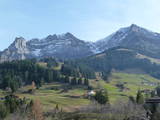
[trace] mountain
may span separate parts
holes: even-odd
[[[154,57],[156,58],[160,58],[160,34],[156,33],[153,32],[138,26],[134,24],[131,25],[131,26],[124,28],[119,29],[118,31],[103,39],[98,41],[95,43],[97,47],[100,51],[103,51],[113,47],[120,46],[130,48],[135,50],[139,52],[148,56]]]
[[[20,37],[21,38],[16,38],[15,40],[8,48],[1,52],[0,57],[0,61],[2,62],[7,61],[18,60],[22,60],[28,58],[29,58],[30,54],[30,52],[28,48],[27,47],[27,42],[24,38]]]
[[[101,53],[81,59],[75,62],[74,64],[79,65],[77,64],[81,65],[86,66],[91,69],[98,72],[102,72],[107,73],[113,70],[123,71],[130,70],[142,71],[144,73],[149,74],[154,77],[159,78],[160,74],[160,63],[159,59],[152,58],[144,55],[135,51],[136,50],[126,48],[124,47],[113,47],[115,48],[111,48]]]
[[[8,48],[3,51],[0,52],[0,62],[7,61],[17,60],[21,60],[29,58],[37,58],[54,57],[62,59],[76,59],[94,55],[103,52],[108,49],[111,48],[119,46],[134,50],[139,53],[144,55],[147,56],[155,58],[160,58],[160,35],[159,33],[155,33],[144,28],[138,26],[134,24],[131,25],[131,26],[124,28],[119,29],[118,31],[103,39],[96,42],[86,42],[77,38],[73,35],[71,33],[67,33],[60,35],[50,35],[42,39],[37,39],[37,38],[29,40],[25,40],[24,38],[20,37],[15,39],[15,40]]]
[[[27,42],[28,48],[30,49],[31,53],[37,57],[57,57],[63,59],[71,59],[85,57],[90,55],[94,53],[90,50],[90,48],[89,43],[83,41],[77,38],[70,33],[65,33],[67,34],[57,35],[49,35],[49,36],[45,38],[40,40],[38,39],[33,39]]]
[[[70,33],[66,33],[66,34],[59,35],[53,34],[55,35],[50,35],[45,38],[41,39],[33,39],[28,41],[21,37],[20,38],[16,38],[15,40],[8,48],[1,52],[0,59],[1,62],[6,61],[18,60],[22,60],[28,58],[37,58],[52,57],[56,57],[62,59],[73,59],[85,57],[90,55],[94,54],[94,51],[92,51],[93,47],[91,49],[91,43],[85,42],[77,38]]]

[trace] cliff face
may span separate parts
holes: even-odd
[[[128,27],[119,29],[119,30],[107,37],[101,40],[99,40],[95,42],[86,42],[82,40],[79,39],[70,33],[67,33],[59,35],[53,34],[55,35],[50,35],[45,38],[41,39],[34,39],[27,41],[23,38],[22,37],[18,38],[16,38],[14,42],[6,49],[4,51],[0,52],[0,62],[7,61],[17,60],[21,60],[29,58],[35,58],[54,57],[59,58],[64,60],[69,59],[74,59],[81,58],[97,54],[103,52],[108,49],[111,48],[119,46],[134,50],[138,52],[147,56],[160,59],[160,34],[152,32],[146,29],[133,24],[134,25],[132,25]]]
[[[22,60],[27,58],[27,57],[30,53],[29,49],[27,47],[27,42],[24,38],[20,37],[21,38],[16,38],[15,40],[8,48],[1,52],[1,54],[0,61],[2,62],[7,61],[18,60]]]
[[[8,48],[1,52],[0,59],[1,62],[8,61],[17,60],[21,60],[29,58],[37,58],[52,57],[56,57],[62,59],[73,59],[85,57],[91,55],[95,53],[91,50],[90,44],[87,42],[85,42],[77,38],[70,33],[65,33],[67,34],[57,35],[50,35],[43,39],[34,39],[27,41],[23,38],[22,37],[18,38],[15,39],[15,40]]]

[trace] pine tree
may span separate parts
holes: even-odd
[[[8,87],[10,87],[10,82],[12,81],[11,78],[10,74],[8,72],[4,77],[2,83],[2,88],[5,89]]]
[[[82,85],[82,78],[79,78],[78,81],[78,85]]]
[[[71,79],[71,85],[76,85],[77,84],[77,80],[75,76],[74,78]]]
[[[24,80],[27,82],[29,76],[29,72],[27,71],[25,71],[24,76]]]
[[[13,79],[10,83],[10,86],[12,93],[16,92],[18,88],[18,84],[16,80]]]
[[[89,80],[86,78],[85,77],[84,84],[84,85],[89,86]]]
[[[71,82],[70,81],[69,76],[65,76],[64,82],[67,83]]]
[[[52,70],[48,70],[48,81],[50,84],[53,80],[53,74]]]
[[[108,91],[106,89],[104,92],[104,95],[106,103],[109,103],[109,98]]]
[[[143,104],[144,102],[144,97],[141,91],[139,90],[138,89],[136,100],[137,104]]]

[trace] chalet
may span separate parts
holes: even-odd
[[[92,90],[88,92],[87,95],[89,96],[93,96],[97,93],[96,92]]]

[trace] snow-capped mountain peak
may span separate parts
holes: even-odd
[[[46,37],[42,39],[35,38],[35,39],[28,40],[28,41],[21,37],[16,38],[14,42],[6,49],[0,53],[0,62],[4,61],[19,60],[29,58],[36,58],[51,57],[55,57],[63,59],[69,59],[80,58],[88,56],[95,54],[100,53],[110,48],[118,46],[125,47],[137,50],[138,52],[140,51],[147,55],[152,55],[153,57],[158,56],[160,57],[159,53],[160,49],[160,34],[156,33],[155,33],[144,28],[138,26],[134,24],[131,25],[131,26],[123,28],[120,29],[107,37],[96,42],[86,42],[77,38],[72,34],[70,32],[58,35],[57,34],[49,35]]]
[[[134,49],[140,51],[142,51],[144,53],[145,50],[145,54],[155,54],[154,56],[159,53],[160,49],[159,47],[160,45],[160,34],[153,32],[144,28],[138,26],[134,24],[131,25],[131,26],[119,29],[119,30],[107,37],[103,39],[98,41],[95,43],[99,50],[102,51],[106,50],[113,47],[120,46]]]
[[[31,58],[36,58],[51,57],[55,57],[63,59],[68,59],[79,58],[91,55],[93,54],[93,52],[87,42],[85,42],[77,38],[73,35],[70,33],[66,33],[64,34],[59,35],[53,34],[55,35],[50,35],[42,39],[38,39],[38,38],[27,41],[23,38],[22,37],[16,38],[14,42],[5,50],[2,52],[0,61],[9,61],[18,59],[18,60],[22,59]]]

